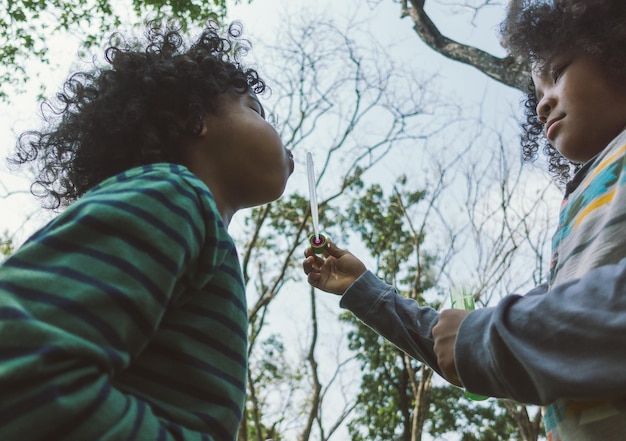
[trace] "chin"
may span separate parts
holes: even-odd
[[[581,138],[575,139],[572,138],[562,139],[558,142],[556,148],[563,157],[575,164],[584,164],[592,159],[607,147],[612,138],[605,141],[604,139],[598,139],[598,137],[589,137],[585,139]]]
[[[272,200],[273,201],[279,199],[284,193],[286,186],[286,180],[285,183],[275,195]],[[268,202],[270,202],[269,200]]]
[[[260,195],[253,200],[248,201],[245,205],[248,207],[253,207],[263,205],[274,201],[280,198],[283,194],[285,190],[286,186],[286,182],[281,186],[277,187],[272,190]]]
[[[585,163],[588,159],[585,159],[586,155],[582,155],[581,152],[575,152],[569,151],[566,149],[556,147],[556,150],[566,159],[572,163],[577,164],[581,164]]]
[[[579,153],[574,154],[570,154],[562,152],[561,153],[567,160],[574,164],[579,165],[585,164],[587,162],[594,158],[600,151],[597,152],[592,154],[588,154],[584,155]]]

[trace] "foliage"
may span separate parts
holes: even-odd
[[[402,355],[399,350],[356,319],[350,313],[343,314],[341,319],[353,323],[355,330],[348,335],[350,341],[349,348],[356,352],[361,365],[362,374],[360,390],[357,400],[356,416],[349,422],[348,426],[352,441],[388,441],[405,439],[411,428],[411,410],[415,399],[408,384],[408,371],[402,363]],[[417,361],[411,361],[416,369]]]
[[[349,313],[344,313],[341,318],[355,327],[348,335],[350,350],[354,351],[362,371],[360,392],[357,398],[356,415],[348,425],[352,441],[396,441],[421,439],[422,427],[413,423],[415,418],[422,421],[429,434],[434,436],[449,433],[462,434],[462,441],[493,441],[507,439],[518,439],[519,432],[511,415],[495,399],[482,403],[474,403],[465,398],[461,390],[452,386],[430,387],[432,372],[385,340]],[[436,285],[433,269],[438,259],[423,250],[424,234],[408,227],[417,207],[423,204],[428,191],[422,190],[407,191],[405,177],[399,177],[392,195],[386,196],[381,186],[375,183],[354,200],[347,212],[346,219],[360,234],[362,240],[375,258],[377,273],[399,288],[403,294],[425,304],[424,293]],[[419,382],[430,392],[416,397]],[[426,409],[426,415],[416,415],[416,409]]]
[[[286,384],[295,387],[301,381],[302,376],[298,369],[293,369],[288,362],[285,355],[285,348],[279,336],[271,335],[260,344],[259,350],[253,352],[249,361],[249,382],[256,387],[249,389],[256,395],[248,400],[243,423],[237,441],[256,440],[265,440],[280,441],[284,440],[277,427],[281,421],[276,419],[272,426],[267,427],[263,421],[270,419],[271,415],[263,415],[264,409],[268,409],[268,403],[279,394],[285,393],[289,395],[289,391],[284,389]]]
[[[383,191],[380,185],[376,184],[366,191],[363,197],[358,200],[357,204],[351,206],[347,214],[348,218],[352,220],[367,248],[374,253],[378,260],[378,270],[382,272],[387,280],[395,276],[400,268],[401,264],[412,254],[413,241],[406,239],[410,237],[410,232],[403,230],[403,221],[404,217],[403,208],[397,195],[391,196],[385,210],[381,209],[383,202]],[[417,192],[410,196],[417,202],[423,196],[423,192]],[[421,242],[422,238],[416,238]]]
[[[13,240],[9,232],[6,230],[0,238],[0,257],[5,258],[9,257],[14,251]]]
[[[49,42],[51,37],[69,33],[77,37],[85,49],[101,44],[120,24],[134,25],[144,17],[158,18],[167,17],[177,20],[184,27],[204,22],[211,18],[219,19],[225,16],[227,0],[7,0],[7,7],[0,9],[0,99],[9,100],[9,94],[24,89],[31,76],[27,67],[29,61],[34,60],[47,64],[53,63],[49,56]]]
[[[348,334],[349,348],[354,351],[363,371],[360,391],[357,401],[356,416],[349,424],[349,430],[353,441],[378,440],[410,440],[416,403],[415,388],[410,386],[412,381],[423,381],[430,382],[430,378],[415,378],[415,373],[419,371],[420,363],[411,359],[349,314],[344,314],[341,319],[354,324],[354,330]],[[429,272],[429,267],[435,263],[436,259],[420,251],[425,235],[411,230],[408,217],[416,205],[420,204],[427,193],[423,190],[409,191],[403,188],[406,183],[405,177],[400,177],[397,181],[392,195],[387,198],[380,184],[372,185],[357,198],[347,211],[346,218],[360,235],[365,245],[375,258],[377,273],[390,283],[407,286],[409,296],[423,303],[423,292],[433,287],[434,281]],[[408,274],[404,279],[396,280],[398,274]],[[422,274],[416,279],[413,274]],[[428,400],[427,396],[420,398]]]
[[[435,437],[453,432],[461,435],[460,441],[483,441],[522,440],[519,430],[512,415],[508,413],[500,400],[491,399],[485,402],[477,403],[468,400],[460,389],[453,387],[433,388],[430,410],[430,417],[427,423],[429,434]]]

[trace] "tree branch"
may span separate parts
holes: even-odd
[[[422,41],[435,51],[448,58],[474,67],[496,81],[525,92],[530,78],[528,69],[517,60],[510,56],[499,58],[475,47],[460,43],[444,36],[430,18],[424,8],[425,0],[410,0],[411,7],[403,0],[401,17],[409,16],[413,20],[414,29]]]

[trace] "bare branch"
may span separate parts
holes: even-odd
[[[406,0],[402,0],[402,6],[401,17],[409,16],[413,20],[414,29],[422,41],[434,50],[446,57],[474,67],[495,80],[511,87],[518,89],[523,92],[527,92],[527,86],[530,78],[528,68],[517,60],[510,56],[499,58],[477,48],[453,40],[443,35],[425,11],[425,0],[410,0],[410,6]]]

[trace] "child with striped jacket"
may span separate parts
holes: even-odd
[[[341,304],[380,334],[411,355],[424,362],[453,384],[465,387],[469,392],[545,406],[544,421],[549,441],[623,441],[626,437],[626,257],[626,3],[622,0],[511,0],[502,30],[503,41],[513,55],[528,62],[532,77],[525,105],[526,113],[522,142],[524,158],[534,160],[540,147],[547,153],[549,169],[561,183],[567,182],[553,246],[549,280],[524,295],[508,294],[497,305],[473,311],[451,309],[438,312],[399,295],[395,289],[374,276],[354,255],[331,244],[322,257],[307,249],[303,266],[310,284],[325,291],[342,295]]]

